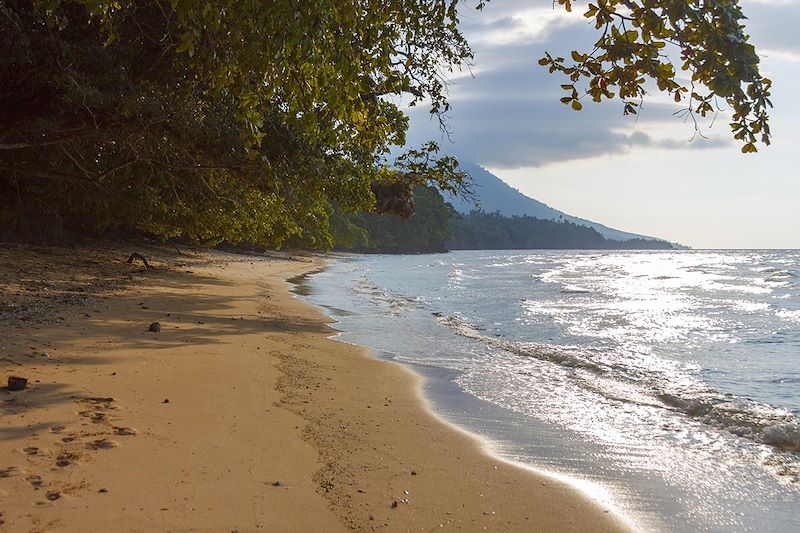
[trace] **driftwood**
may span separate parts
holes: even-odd
[[[136,253],[132,253],[127,260],[127,263],[133,263],[133,261],[137,259],[143,262],[144,266],[148,269],[152,269],[156,268],[152,266],[142,254]]]

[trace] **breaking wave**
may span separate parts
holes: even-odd
[[[771,446],[783,452],[800,452],[800,420],[788,410],[778,408],[718,391],[687,375],[675,377],[673,368],[668,372],[658,372],[644,373],[641,367],[626,366],[623,358],[617,358],[613,363],[593,361],[594,352],[578,348],[540,343],[511,341],[483,335],[477,327],[457,317],[436,314],[436,320],[459,335],[479,341],[489,347],[524,357],[530,357],[557,365],[566,370],[582,370],[604,378],[605,386],[599,386],[593,381],[575,380],[582,386],[611,400],[627,402],[675,411],[714,428],[723,430],[756,443]],[[800,469],[794,469],[792,481],[800,482]],[[637,389],[635,393],[628,391],[632,385]]]

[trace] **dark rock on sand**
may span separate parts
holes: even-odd
[[[27,386],[28,381],[26,378],[15,376],[9,376],[7,386],[8,390],[13,391],[19,391],[24,390]]]

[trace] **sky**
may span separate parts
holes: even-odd
[[[462,11],[462,27],[475,51],[475,66],[451,79],[448,96],[453,107],[448,117],[450,138],[443,137],[435,120],[422,107],[410,108],[411,124],[408,137],[411,144],[436,139],[445,151],[480,164],[523,193],[560,210],[622,230],[658,237],[697,248],[800,248],[800,48],[797,25],[800,20],[800,0],[741,0],[747,18],[746,29],[761,58],[761,73],[773,80],[771,127],[774,143],[755,154],[742,154],[724,118],[700,124],[704,138],[694,137],[694,127],[672,115],[679,107],[667,96],[651,92],[638,116],[623,116],[619,100],[585,104],[579,113],[560,103],[562,79],[536,64],[545,51],[564,56],[574,49],[589,50],[598,35],[581,15],[585,3],[568,13],[548,0],[492,0],[482,12]]]

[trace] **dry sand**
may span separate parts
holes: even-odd
[[[17,374],[31,380],[27,390],[16,392],[0,389],[0,531],[338,531],[342,530],[429,531],[620,531],[627,525],[572,488],[488,456],[475,440],[435,419],[419,396],[419,378],[400,366],[370,358],[367,350],[327,339],[331,332],[318,310],[291,295],[287,278],[321,267],[322,258],[260,257],[209,253],[180,256],[167,250],[146,250],[157,268],[149,270],[123,262],[127,255],[113,248],[71,251],[0,245],[0,381]],[[161,333],[148,332],[149,324],[159,321]]]

